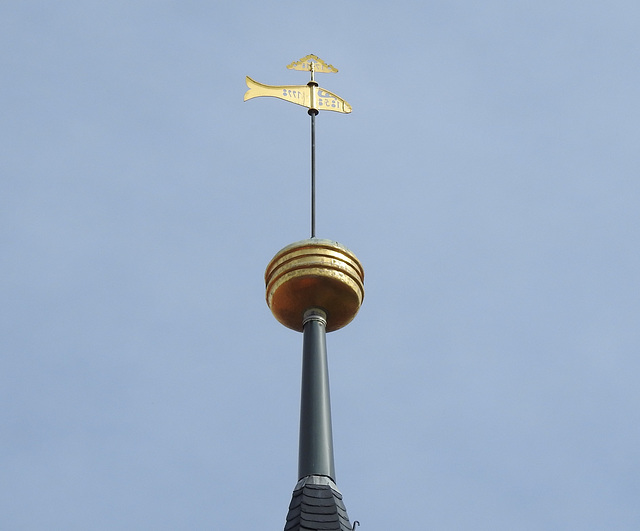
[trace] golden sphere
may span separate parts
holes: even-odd
[[[313,238],[291,244],[279,251],[269,263],[265,272],[266,294],[267,304],[278,321],[289,328],[299,331],[303,331],[303,316],[305,311],[312,308],[319,308],[327,313],[327,333],[343,327],[353,320],[359,309],[364,296],[364,270],[356,257],[349,249],[333,241]]]

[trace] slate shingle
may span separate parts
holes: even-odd
[[[308,476],[299,482],[293,493],[286,520],[284,531],[351,531],[352,529],[341,495],[333,481],[329,478],[321,476]]]

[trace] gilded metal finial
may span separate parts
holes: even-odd
[[[278,321],[289,328],[299,331],[303,331],[305,311],[311,308],[320,308],[326,312],[326,328],[328,332],[342,328],[352,321],[358,312],[364,297],[364,269],[354,253],[344,246],[334,241],[314,238],[290,244],[277,253],[267,267],[265,274],[266,296],[267,304]]]

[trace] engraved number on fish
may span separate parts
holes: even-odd
[[[330,98],[332,99],[324,99],[320,98],[318,101],[318,106],[320,107],[324,106],[325,107],[329,107],[334,108],[338,107],[338,103],[336,99]]]
[[[299,99],[303,97],[303,93],[300,91],[287,89],[283,89],[283,96],[293,98]]]

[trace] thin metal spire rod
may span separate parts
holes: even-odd
[[[315,196],[315,118],[318,113],[317,109],[309,109],[308,113],[311,117],[311,238],[315,238],[315,217],[316,219],[315,205],[316,201]]]

